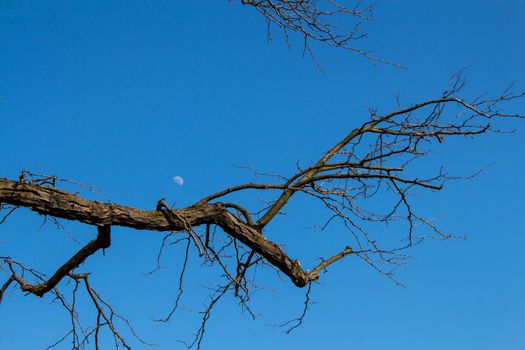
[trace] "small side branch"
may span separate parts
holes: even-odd
[[[330,265],[343,258],[348,255],[353,253],[353,251],[351,247],[345,247],[345,249],[337,254],[333,256],[328,259],[324,260],[318,265],[310,272],[308,273],[308,277],[310,281],[318,280],[320,271],[321,271],[326,268]]]
[[[99,226],[97,238],[91,241],[87,244],[65,263],[45,282],[35,285],[29,284],[18,275],[14,269],[12,263],[8,262],[12,274],[11,278],[17,282],[23,291],[28,292],[41,297],[53,289],[67,275],[85,261],[85,259],[92,255],[100,249],[104,249],[109,247],[111,243],[110,232],[110,226]]]
[[[308,287],[305,294],[304,306],[302,311],[300,315],[296,318],[288,321],[284,323],[277,325],[276,326],[281,328],[288,327],[285,332],[287,334],[291,333],[293,330],[299,327],[303,324],[306,314],[311,303],[310,296],[312,286],[312,282],[308,282]]]
[[[11,277],[9,277],[7,281],[4,283],[0,289],[0,303],[2,302],[3,296],[8,287],[10,286],[13,281],[14,283],[14,279],[11,275]]]

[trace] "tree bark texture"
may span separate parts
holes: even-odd
[[[256,228],[244,222],[228,211],[222,203],[212,203],[201,202],[186,208],[175,210],[176,215],[167,217],[162,210],[142,210],[126,206],[83,199],[78,195],[61,190],[54,187],[23,182],[0,178],[0,202],[29,209],[42,215],[48,215],[58,218],[76,221],[95,226],[121,226],[141,230],[164,231],[185,231],[189,226],[194,227],[207,224],[213,224],[222,228],[226,233],[240,241],[260,255],[290,278],[297,287],[304,287],[309,281],[309,275],[300,267],[298,260],[293,260],[276,244],[270,241]]]

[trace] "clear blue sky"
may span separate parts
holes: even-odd
[[[355,126],[365,122],[369,106],[385,112],[395,108],[397,92],[403,105],[438,96],[453,72],[468,66],[466,96],[474,96],[487,92],[496,94],[515,80],[517,88],[525,88],[524,1],[379,1],[375,21],[365,26],[371,37],[361,44],[381,57],[403,64],[407,70],[375,64],[350,53],[314,45],[322,71],[296,46],[288,50],[278,30],[268,44],[264,20],[252,10],[224,0],[164,1],[46,1],[0,0],[0,177],[15,178],[21,169],[55,175],[99,187],[110,201],[151,210],[162,196],[182,207],[224,187],[253,179],[252,175],[231,165],[249,165],[256,170],[292,174],[297,161],[308,164]],[[428,241],[411,251],[415,258],[396,275],[408,288],[402,289],[353,258],[331,268],[313,288],[314,301],[303,326],[288,336],[271,325],[294,317],[301,312],[304,292],[270,272],[262,274],[258,284],[268,288],[255,294],[252,306],[261,315],[255,322],[241,313],[236,301],[229,297],[223,300],[210,319],[203,349],[237,349],[466,350],[525,350],[524,172],[525,124],[514,122],[502,126],[519,129],[516,134],[457,141],[439,148],[438,159],[449,164],[449,169],[463,175],[492,164],[477,180],[450,184],[442,194],[425,193],[416,199],[421,209],[450,231],[470,234],[468,240]],[[190,263],[183,310],[167,325],[151,321],[168,311],[174,299],[183,247],[169,249],[163,263],[170,268],[152,276],[142,275],[153,268],[161,234],[116,228],[108,254],[92,256],[80,270],[94,272],[92,284],[123,314],[131,320],[140,334],[160,350],[185,348],[177,340],[189,340],[199,324],[198,312],[207,298],[203,286],[215,282],[219,271],[202,267],[196,255]],[[93,228],[64,222],[67,232],[56,229],[35,214],[19,210],[0,230],[0,255],[10,255],[49,273],[67,258],[84,242],[94,237]],[[0,350],[41,349],[58,339],[69,327],[66,315],[49,297],[42,300],[17,293],[0,304]],[[311,265],[319,249],[330,248],[334,232],[316,232],[305,227],[322,223],[327,216],[305,201],[295,203],[290,213],[270,226],[268,234],[279,243],[289,243],[290,254]],[[176,174],[186,178],[181,188],[171,181]],[[524,101],[513,104],[514,111],[525,111]],[[90,316],[88,303],[81,308]]]

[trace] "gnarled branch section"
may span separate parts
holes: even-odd
[[[303,287],[308,283],[309,278],[297,260],[293,260],[276,244],[266,239],[262,233],[255,228],[239,219],[227,210],[225,205],[221,203],[209,203],[201,202],[187,208],[176,210],[176,214],[168,219],[162,210],[141,210],[126,206],[83,199],[77,195],[52,187],[0,178],[0,203],[4,203],[27,208],[41,214],[69,220],[73,220],[98,227],[115,226],[122,226],[142,230],[165,231],[186,231],[188,224],[192,227],[208,224],[218,225],[228,234],[237,239],[263,257],[289,277],[297,287]],[[89,243],[84,249],[89,248],[86,255],[80,252],[76,256],[80,254],[84,259],[97,250],[90,246],[96,240]],[[39,288],[37,295],[43,295]]]

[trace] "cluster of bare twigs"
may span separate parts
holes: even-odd
[[[126,349],[132,349],[118,329],[117,321],[124,324],[138,341],[144,344],[148,344],[139,337],[127,319],[116,312],[112,306],[102,298],[98,292],[90,285],[88,273],[74,273],[69,271],[66,276],[68,280],[73,282],[69,298],[55,285],[47,291],[53,295],[53,300],[63,307],[69,316],[70,322],[70,329],[57,341],[46,348],[51,350],[69,338],[73,349],[85,349],[92,341],[96,350],[104,348],[100,345],[100,336],[103,329],[107,328],[113,337],[115,349],[122,347]],[[0,270],[4,272],[10,276],[0,289],[0,301],[11,284],[17,284],[19,289],[27,293],[42,296],[37,288],[49,282],[44,274],[21,263],[9,257],[0,256]],[[83,326],[76,308],[80,285],[83,285],[86,293],[95,310],[96,320],[92,326]],[[27,281],[28,277],[37,281],[36,286]]]
[[[417,212],[411,196],[418,190],[440,191],[447,181],[462,178],[448,175],[442,166],[433,175],[420,174],[421,170],[412,166],[420,159],[428,155],[433,146],[456,136],[470,137],[489,132],[506,132],[492,126],[500,119],[525,118],[521,114],[507,114],[503,108],[507,102],[523,97],[525,93],[514,94],[508,89],[495,98],[479,98],[469,102],[458,97],[464,83],[460,73],[452,78],[447,89],[440,97],[386,114],[370,111],[369,119],[338,142],[310,167],[298,168],[291,176],[271,175],[275,181],[267,183],[248,183],[227,188],[204,198],[188,208],[173,209],[160,199],[154,211],[144,211],[115,204],[90,201],[56,188],[56,177],[39,177],[28,182],[25,170],[17,181],[0,179],[0,200],[6,213],[0,224],[18,207],[24,207],[45,215],[82,222],[98,227],[98,236],[81,249],[49,278],[8,257],[0,257],[1,267],[8,280],[0,287],[0,300],[10,287],[39,296],[52,293],[71,315],[71,329],[62,340],[71,336],[77,349],[93,337],[98,345],[99,330],[106,326],[114,336],[115,346],[129,348],[113,322],[118,318],[135,334],[126,319],[116,313],[90,286],[87,274],[72,272],[98,250],[110,247],[110,227],[116,225],[167,232],[162,241],[155,271],[161,268],[162,253],[168,245],[185,243],[183,260],[173,307],[161,321],[168,322],[180,306],[184,288],[184,279],[191,246],[195,246],[205,265],[218,267],[223,278],[212,290],[208,306],[203,312],[202,321],[193,341],[186,346],[200,348],[212,310],[224,296],[231,295],[238,300],[241,307],[255,319],[255,314],[249,307],[250,296],[257,287],[255,280],[257,267],[268,266],[287,276],[299,287],[308,286],[303,313],[291,322],[282,324],[290,331],[300,325],[307,312],[312,284],[328,267],[348,256],[357,257],[387,277],[393,279],[393,270],[407,260],[405,250],[419,243],[426,237],[448,238],[453,235],[442,231],[429,219]],[[291,259],[279,245],[268,240],[263,233],[265,228],[278,215],[294,196],[301,194],[320,203],[331,216],[322,229],[338,220],[348,231],[347,241],[331,256],[322,258],[316,266],[304,270],[298,260]],[[75,308],[76,292],[80,284],[84,285],[98,315],[95,327],[81,328]],[[239,203],[221,200],[233,193],[253,190],[270,192],[276,196],[262,208],[248,208]],[[73,280],[72,302],[67,302],[57,286],[63,279]],[[402,234],[384,234],[392,223],[403,224]],[[23,274],[29,274],[36,280],[36,284],[27,283]]]
[[[308,272],[308,280],[315,280],[326,267],[350,254],[357,256],[388,277],[392,277],[392,272],[387,266],[399,266],[407,257],[402,251],[420,242],[427,236],[445,239],[453,236],[442,231],[430,220],[418,214],[411,202],[411,194],[418,189],[440,191],[447,181],[468,178],[448,175],[442,166],[435,174],[424,177],[412,175],[414,169],[409,166],[429,153],[433,143],[442,143],[447,138],[458,136],[470,137],[488,132],[505,132],[490,125],[502,118],[523,118],[522,115],[505,113],[502,109],[504,103],[524,96],[524,94],[514,94],[508,89],[499,97],[488,99],[479,98],[471,102],[456,97],[465,84],[460,72],[452,78],[449,86],[440,98],[430,100],[384,115],[371,111],[370,120],[351,132],[324,155],[317,163],[304,169],[298,168],[296,173],[279,183],[250,183],[229,188],[205,198],[206,201],[216,200],[232,193],[249,189],[258,190],[281,190],[281,195],[267,207],[258,219],[250,219],[258,229],[264,228],[287,203],[294,194],[302,193],[322,203],[333,215],[322,227],[324,228],[335,220],[340,220],[353,238],[340,252],[325,260]],[[382,224],[384,229],[392,222],[404,220],[407,225],[406,234],[399,237],[400,244],[385,247],[380,243],[386,240],[384,235],[372,234],[370,224]],[[383,213],[366,207],[372,197],[381,197],[381,202],[386,203],[390,200],[390,204]]]
[[[474,175],[461,177],[448,175],[443,167],[438,167],[437,172],[424,177],[414,175],[413,163],[429,154],[433,146],[455,136],[471,137],[488,132],[502,133],[507,131],[491,127],[500,118],[523,118],[522,115],[505,113],[502,108],[504,103],[524,96],[523,92],[515,95],[508,89],[496,98],[487,99],[479,98],[469,102],[457,97],[465,83],[459,72],[451,80],[449,85],[440,98],[430,100],[384,115],[371,110],[370,119],[360,127],[355,129],[331,149],[315,164],[306,168],[297,168],[297,172],[289,177],[272,174],[267,175],[281,181],[269,183],[249,183],[228,188],[205,198],[201,201],[207,203],[218,200],[235,192],[248,190],[269,191],[281,191],[280,195],[261,210],[251,213],[239,204],[228,203],[228,207],[236,210],[239,219],[260,231],[277,215],[295,194],[301,193],[322,203],[332,215],[322,227],[324,229],[331,223],[338,220],[346,227],[350,235],[347,244],[339,252],[328,258],[322,258],[319,264],[306,272],[309,283],[303,312],[299,317],[283,324],[290,332],[302,323],[309,304],[311,283],[319,278],[319,274],[332,264],[350,255],[358,257],[379,272],[399,284],[392,273],[409,258],[404,251],[428,237],[443,239],[460,236],[444,232],[429,219],[418,213],[411,200],[412,194],[419,189],[435,191],[441,190],[447,181],[470,178]],[[209,312],[229,288],[235,287],[235,296],[239,288],[237,279],[227,272],[226,265],[220,262],[230,283],[216,288],[196,339],[199,345]],[[394,222],[405,222],[404,233],[390,240],[381,232]],[[374,196],[389,204],[382,212],[365,207]],[[220,248],[221,252],[230,246],[234,247],[238,257],[237,245],[233,242]],[[238,266],[247,266],[237,258]],[[380,224],[379,231],[374,224]]]
[[[257,288],[254,282],[255,276],[248,276],[247,271],[251,268],[264,264],[264,258],[256,254],[254,250],[248,248],[236,239],[228,235],[221,237],[215,224],[212,228],[210,224],[205,225],[205,230],[201,232],[186,222],[186,235],[180,236],[180,232],[170,232],[163,238],[157,258],[157,266],[151,273],[160,270],[162,255],[167,245],[174,245],[180,243],[185,243],[184,256],[179,276],[178,290],[172,307],[166,316],[157,320],[161,322],[169,322],[179,308],[184,290],[184,278],[187,266],[191,244],[195,246],[200,256],[205,259],[205,264],[209,266],[218,266],[221,272],[221,276],[225,279],[225,284],[217,284],[212,290],[207,307],[201,311],[202,317],[201,323],[191,343],[182,342],[188,347],[200,349],[202,340],[206,330],[206,325],[213,309],[223,296],[230,290],[239,303],[241,308],[249,314],[252,319],[256,319],[256,315],[249,306],[251,295]],[[161,200],[158,204],[157,209],[162,211],[169,221],[173,217],[179,217],[176,211]],[[244,217],[247,221],[252,223],[250,214],[246,212],[242,213],[246,209],[239,209],[238,217]],[[236,209],[237,205],[231,203],[224,205]]]
[[[374,56],[370,52],[353,45],[358,41],[367,37],[367,33],[360,30],[363,24],[373,19],[373,4],[367,4],[362,1],[350,1],[353,5],[347,5],[348,1],[338,2],[331,0],[241,0],[242,5],[251,6],[265,18],[268,24],[267,28],[268,38],[271,39],[271,26],[274,25],[283,31],[286,43],[290,46],[289,33],[295,33],[302,37],[303,52],[310,54],[313,58],[313,53],[310,42],[318,42],[333,47],[354,52],[376,62],[399,66],[399,65]]]

